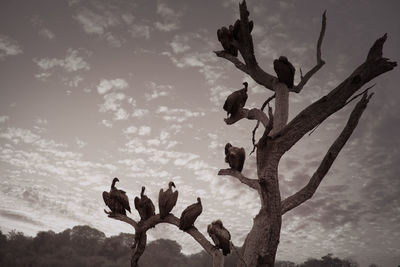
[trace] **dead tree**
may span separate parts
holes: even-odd
[[[258,177],[254,179],[243,176],[237,169],[221,169],[217,175],[229,175],[258,192],[261,204],[261,208],[253,221],[253,225],[240,251],[233,247],[238,254],[238,266],[243,267],[273,267],[280,236],[282,216],[287,212],[297,207],[312,197],[336,158],[356,127],[360,118],[373,94],[368,92],[370,87],[360,93],[356,94],[364,85],[376,77],[393,69],[397,64],[382,56],[383,45],[386,40],[386,34],[373,44],[365,61],[360,64],[345,80],[327,94],[304,109],[288,123],[289,93],[300,93],[311,77],[325,64],[321,55],[321,46],[325,34],[326,22],[326,12],[322,17],[322,25],[316,48],[316,65],[303,76],[298,84],[289,89],[285,83],[280,83],[278,78],[260,68],[255,57],[252,35],[253,22],[249,20],[249,14],[245,1],[239,4],[240,18],[231,28],[223,27],[218,33],[218,37],[225,50],[215,51],[216,55],[233,63],[238,69],[247,74],[257,83],[274,92],[272,97],[267,98],[262,107],[249,109],[244,107],[224,121],[229,125],[236,123],[242,119],[257,120],[257,128],[260,123],[265,127],[263,133],[259,141],[255,142],[255,130],[253,130],[253,141],[256,151],[257,173]],[[357,98],[360,98],[354,107],[345,126],[340,134],[327,151],[319,166],[306,185],[296,193],[283,200],[280,195],[278,176],[278,166],[281,158],[288,151],[306,134],[314,129],[330,116]],[[168,223],[179,227],[179,219],[171,213],[163,219],[157,214],[138,222],[124,215],[105,211],[110,217],[130,224],[135,230],[135,241],[132,247],[131,267],[137,267],[139,259],[146,247],[147,238],[146,231],[160,223]],[[213,267],[223,267],[224,258],[221,251],[217,249],[194,226],[185,231],[190,235],[213,257]],[[267,114],[264,109],[273,98],[275,102],[274,112],[269,106]],[[237,57],[237,52],[241,54],[244,63]]]
[[[258,191],[261,203],[260,211],[253,220],[253,225],[245,240],[241,252],[241,257],[244,261],[238,261],[238,266],[246,266],[250,267],[259,266],[274,266],[275,258],[280,237],[282,216],[287,212],[297,207],[312,197],[336,158],[356,127],[360,118],[373,94],[368,92],[369,87],[361,93],[356,94],[364,85],[376,77],[393,69],[397,64],[382,56],[383,45],[386,40],[386,34],[373,44],[365,61],[360,64],[345,80],[327,94],[304,109],[288,123],[289,93],[300,93],[309,80],[325,63],[321,55],[321,46],[325,34],[326,22],[326,12],[322,17],[322,25],[316,48],[316,65],[303,76],[301,72],[301,82],[289,89],[286,84],[280,83],[277,77],[264,71],[258,64],[255,56],[251,31],[253,22],[249,20],[249,14],[245,0],[239,5],[240,19],[233,26],[229,27],[233,36],[229,38],[219,38],[224,50],[214,52],[217,56],[226,59],[235,65],[237,69],[247,74],[257,83],[274,92],[275,96],[275,109],[273,113],[270,107],[267,115],[263,110],[266,105],[259,109],[242,108],[236,115],[224,120],[228,124],[233,124],[243,119],[256,120],[264,126],[264,132],[256,144],[253,130],[253,141],[256,149],[257,179],[252,179],[245,177],[238,171],[231,169],[221,169],[218,175],[230,175],[251,188]],[[327,151],[319,166],[306,185],[296,193],[285,199],[281,199],[278,179],[278,166],[281,158],[288,151],[306,134],[322,123],[326,119],[358,97],[359,101],[354,107],[345,126],[340,134]],[[244,61],[243,63],[230,49],[224,47],[233,47],[238,50]],[[272,97],[266,101],[271,101]]]

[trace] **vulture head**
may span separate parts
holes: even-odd
[[[170,181],[168,185],[170,189],[171,188],[173,187],[176,188],[175,184],[173,183],[175,182]]]
[[[140,197],[141,195],[141,199],[142,198],[144,194],[145,188],[145,186],[142,186]]]
[[[243,82],[243,84],[245,87],[246,90],[248,86],[248,83],[247,82]]]
[[[197,199],[197,203],[201,204],[201,200],[199,196]]]
[[[215,224],[221,227],[222,229],[223,224],[221,220],[217,219],[219,220],[214,221],[213,224]]]
[[[280,55],[279,60],[284,62],[287,63],[288,63],[288,61],[287,57],[283,56],[281,56]]]
[[[112,182],[111,188],[113,188],[114,187],[116,182],[119,182],[119,179],[115,177]]]

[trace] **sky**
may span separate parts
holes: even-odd
[[[258,85],[226,60],[216,57],[213,51],[222,50],[215,34],[218,28],[232,24],[238,17],[238,1],[150,0],[115,1],[95,0],[36,1],[1,0],[0,7],[0,229],[5,232],[15,229],[29,235],[45,230],[61,231],[79,224],[87,224],[111,235],[134,230],[128,225],[105,216],[101,192],[109,190],[113,176],[119,178],[118,187],[126,191],[133,207],[133,197],[139,195],[142,184],[146,187],[146,193],[157,203],[158,192],[173,179],[179,192],[178,202],[172,213],[179,217],[184,208],[201,196],[204,210],[194,225],[205,235],[208,223],[220,218],[231,233],[233,242],[241,246],[260,207],[258,194],[232,178],[217,176],[219,169],[228,167],[224,160],[224,147],[227,142],[245,148],[247,155],[243,174],[256,179],[255,155],[248,155],[252,148],[251,135],[255,122],[243,120],[229,127],[222,121],[226,114],[221,108],[228,94],[242,87],[244,80],[249,83],[247,107],[258,107],[273,93]],[[373,262],[387,267],[400,264],[400,159],[399,92],[400,74],[398,68],[372,81],[374,95],[357,128],[311,200],[284,215],[277,259],[299,262],[331,253],[343,258],[351,257],[365,266]],[[387,32],[389,37],[384,47],[384,56],[396,61],[400,60],[400,24],[398,19],[399,1],[345,0],[268,1],[248,0],[250,17],[254,22],[253,39],[259,64],[268,72],[275,75],[272,61],[281,55],[286,55],[296,68],[295,82],[299,81],[300,68],[305,72],[315,64],[315,49],[323,11],[327,9],[327,27],[321,55],[327,63],[309,82],[300,94],[291,94],[289,120],[308,105],[334,88],[364,61],[373,42]],[[354,104],[348,106],[325,121],[312,135],[308,135],[283,157],[279,169],[280,185],[282,198],[289,196],[305,185],[318,166],[325,152],[344,126]],[[187,235],[170,225],[158,225],[148,232],[149,240],[168,238],[179,241],[185,254],[199,252],[202,248]],[[133,211],[132,218],[139,219],[137,212]]]

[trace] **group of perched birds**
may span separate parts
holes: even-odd
[[[116,188],[115,184],[120,181],[118,178],[114,178],[109,192],[103,191],[103,199],[105,203],[111,210],[111,215],[116,214],[126,215],[126,211],[131,212],[128,197],[125,191]],[[218,220],[211,223],[208,227],[207,231],[214,242],[217,249],[222,249],[224,255],[230,253],[230,232],[225,228],[220,220]],[[160,218],[163,219],[170,213],[176,204],[178,196],[178,190],[173,191],[172,187],[176,187],[172,180],[168,185],[168,189],[164,190],[160,188],[158,202],[159,206]],[[179,224],[179,229],[186,231],[193,227],[194,223],[199,215],[202,213],[202,205],[200,197],[198,197],[197,202],[187,207],[181,214]],[[151,199],[144,194],[145,190],[145,186],[142,186],[140,197],[135,197],[134,201],[135,207],[140,215],[141,221],[144,221],[155,215],[155,207]]]
[[[217,30],[217,36],[219,41],[223,47],[225,52],[226,52],[234,56],[238,56],[238,49],[236,45],[235,46],[234,41],[240,41],[242,33],[241,32],[241,22],[239,18],[234,24],[235,25],[230,25],[229,28],[225,27],[225,26]],[[253,21],[249,21],[249,33],[251,33],[253,29],[254,25]]]
[[[244,107],[248,98],[247,92],[248,88],[248,82],[243,82],[244,88],[235,91],[228,96],[225,101],[223,108],[227,113],[228,118],[231,117],[236,117],[239,113]],[[284,83],[291,90],[294,86],[294,82],[295,68],[288,60],[285,56],[280,56],[279,59],[274,60],[274,69],[277,75],[279,83]]]

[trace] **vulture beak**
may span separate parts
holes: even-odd
[[[175,185],[174,182],[171,182],[171,187],[172,185],[175,189],[176,187]]]

